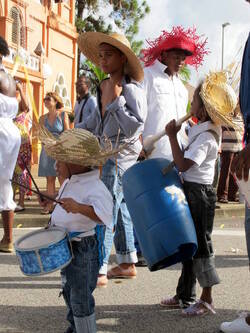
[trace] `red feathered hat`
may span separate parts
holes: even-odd
[[[200,36],[196,35],[196,28],[190,28],[186,30],[181,26],[173,27],[172,32],[163,31],[161,35],[156,39],[152,41],[147,41],[150,47],[146,49],[142,50],[142,55],[141,59],[145,64],[146,67],[152,65],[156,59],[160,59],[162,51],[165,51],[173,49],[180,49],[186,51],[187,55],[185,63],[195,67],[196,68],[201,65],[203,61],[204,55],[210,53],[205,47],[208,39],[201,40]]]

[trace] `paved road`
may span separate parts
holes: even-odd
[[[224,223],[220,219],[216,225],[222,227],[215,229],[213,238],[216,251],[216,263],[222,283],[214,288],[214,301],[217,313],[215,316],[208,316],[201,318],[185,319],[181,317],[180,311],[176,310],[168,311],[158,305],[162,295],[174,295],[176,283],[179,276],[180,264],[167,269],[152,273],[146,268],[138,268],[138,278],[130,281],[126,280],[110,281],[107,289],[97,289],[95,292],[98,332],[103,333],[195,333],[218,332],[220,322],[236,317],[236,311],[250,309],[249,296],[249,275],[244,232],[242,228],[242,221],[233,221],[240,227],[227,229],[223,228]],[[60,278],[57,272],[49,275],[33,278],[25,277],[20,271],[15,255],[0,254],[0,286],[1,290],[0,313],[0,332],[7,333],[62,333],[67,325],[65,318],[65,309],[63,299],[58,297],[60,286]],[[15,239],[30,231],[30,229],[15,229],[14,233]],[[115,258],[113,254],[111,264],[114,264]],[[198,286],[198,295],[201,290]]]

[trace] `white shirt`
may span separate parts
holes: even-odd
[[[185,172],[182,173],[183,179],[186,181],[209,185],[213,184],[215,162],[217,157],[219,146],[215,138],[216,134],[214,135],[207,130],[211,130],[217,134],[219,140],[221,137],[221,127],[214,125],[212,122],[208,121],[206,122],[195,125],[189,129],[188,135],[189,141],[188,149],[184,153],[184,158],[189,159],[195,162],[195,164]]]
[[[144,139],[149,136],[157,134],[164,129],[167,123],[173,119],[177,120],[185,115],[188,102],[188,94],[187,90],[177,75],[171,77],[164,72],[167,67],[159,61],[157,59],[154,64],[144,69],[144,88],[146,91],[147,97],[148,113],[144,127],[143,137]],[[168,137],[164,136],[155,144],[155,148],[149,158],[163,157],[172,160],[172,155],[171,148]],[[177,137],[180,143],[180,138],[183,145],[186,145],[187,139],[183,126]]]
[[[69,179],[65,180],[60,189],[57,198],[71,198],[80,203],[92,206],[96,214],[105,225],[109,225],[112,223],[113,209],[113,200],[110,193],[104,184],[99,178],[99,170],[94,170],[83,174],[74,175]],[[64,228],[69,232],[86,232],[93,231],[96,225],[96,222],[82,214],[67,213],[59,204],[57,204],[51,216],[51,224]]]

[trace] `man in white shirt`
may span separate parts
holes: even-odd
[[[149,47],[142,51],[142,59],[145,65],[144,74],[144,86],[147,96],[148,113],[144,127],[143,140],[149,136],[156,134],[165,129],[165,124],[174,119],[178,120],[186,114],[188,102],[188,92],[178,74],[183,66],[187,64],[197,67],[202,63],[203,57],[207,52],[205,49],[206,41],[201,41],[194,28],[185,30],[181,27],[173,27],[172,32],[163,31],[161,35],[153,41],[148,41]],[[185,266],[177,288],[176,297],[162,300],[161,305],[168,306],[175,306],[181,304],[187,306],[195,300],[195,277],[187,264]],[[168,136],[164,136],[155,144],[155,148],[148,158],[165,158],[171,161],[173,159]],[[176,135],[181,146],[187,145],[187,138],[184,128]],[[140,253],[138,253],[138,259],[140,259]],[[176,299],[178,299],[178,304],[176,304]]]

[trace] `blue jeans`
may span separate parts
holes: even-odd
[[[108,160],[103,167],[102,172],[102,180],[106,186],[109,190],[113,198],[114,207],[113,212],[113,219],[111,227],[106,227],[104,241],[105,252],[105,256],[103,261],[103,265],[100,270],[99,274],[107,274],[107,270],[109,258],[111,252],[113,241],[115,246],[118,264],[125,263],[136,263],[137,261],[136,251],[134,243],[133,225],[124,199],[122,188],[122,171],[112,160]]]
[[[73,258],[70,264],[61,270],[62,286],[62,293],[68,309],[67,318],[74,333],[77,332],[75,321],[79,319],[87,320],[91,319],[92,323],[91,325],[95,327],[94,311],[95,313],[95,301],[92,293],[96,287],[99,269],[98,246],[96,235],[82,238],[82,241],[72,241]],[[93,333],[96,331],[93,328]]]
[[[249,260],[249,266],[250,264],[250,208],[246,207],[248,206],[246,204],[245,211],[245,228],[246,238],[247,248]]]

